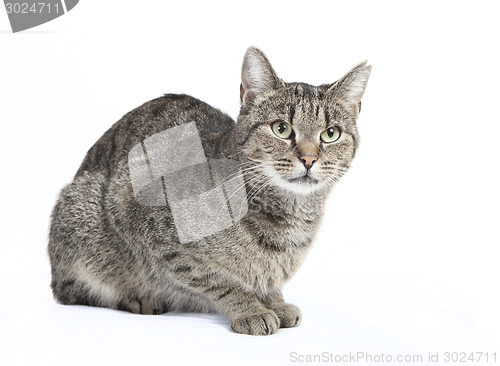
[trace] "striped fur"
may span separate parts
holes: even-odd
[[[48,249],[52,268],[52,287],[55,298],[63,304],[80,304],[105,307],[145,314],[158,314],[173,310],[199,312],[220,312],[230,319],[234,332],[261,335],[274,333],[281,327],[295,327],[302,321],[299,308],[284,302],[281,289],[299,267],[318,228],[326,196],[334,184],[348,169],[359,142],[355,121],[359,112],[360,101],[371,69],[363,62],[337,82],[316,87],[301,83],[286,83],[279,79],[263,53],[254,47],[246,52],[242,72],[241,111],[236,124],[230,117],[202,102],[187,95],[167,95],[149,102],[125,115],[90,149],[72,183],[63,189],[53,211]],[[233,158],[241,163],[248,202],[248,211],[242,219],[226,229],[197,241],[180,243],[169,206],[142,206],[134,199],[127,160],[131,148],[153,134],[195,120],[207,158]],[[305,143],[319,152],[310,173],[318,183],[294,183],[293,179],[307,171],[299,157]],[[291,124],[294,131],[292,139],[284,140],[274,135],[270,126],[275,121],[285,121]],[[320,141],[319,134],[330,126],[337,126],[343,133],[336,143],[326,144]]]

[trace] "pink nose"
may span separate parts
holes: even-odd
[[[300,157],[301,162],[302,161],[306,168],[311,168],[314,162],[318,159],[316,155],[304,155]]]

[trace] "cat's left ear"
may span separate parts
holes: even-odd
[[[270,90],[279,88],[284,85],[281,79],[277,75],[264,53],[256,47],[251,47],[247,49],[244,58],[242,68],[242,82],[240,88],[240,97],[242,105],[249,105],[258,95]]]
[[[343,77],[332,85],[328,90],[329,93],[334,93],[334,96],[346,102],[349,108],[356,112],[356,114],[360,112],[361,106],[361,99],[364,93],[370,74],[372,67],[371,65],[367,65],[367,61],[364,61],[357,65]]]

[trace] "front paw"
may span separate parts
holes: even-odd
[[[290,304],[282,303],[271,305],[271,309],[275,312],[279,319],[281,328],[286,328],[295,327],[301,324],[302,316],[300,309],[294,305]]]
[[[244,313],[237,316],[231,320],[231,326],[234,331],[241,334],[256,335],[268,335],[276,333],[281,325],[277,314],[271,310],[266,309],[262,311]]]

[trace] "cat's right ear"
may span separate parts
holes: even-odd
[[[255,47],[251,47],[247,49],[244,58],[242,68],[242,82],[240,88],[240,97],[242,106],[250,104],[258,95],[267,91],[278,88],[284,85],[281,79],[277,75],[267,58],[262,51]]]

